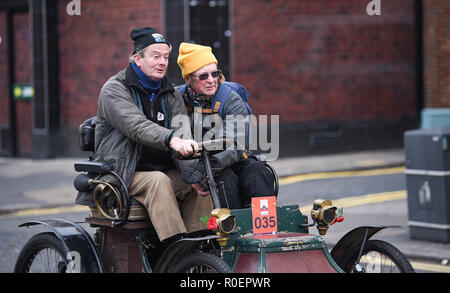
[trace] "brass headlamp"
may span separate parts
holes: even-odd
[[[216,235],[221,236],[223,237],[217,239],[218,242],[221,247],[226,246],[229,237],[228,235],[234,231],[236,227],[236,223],[235,216],[231,214],[229,209],[223,208],[218,208],[220,209],[215,209],[211,211],[211,216],[217,218],[217,226]]]
[[[120,196],[116,189],[110,184],[106,182],[98,180],[92,180],[91,184],[96,185],[93,194],[93,198],[95,205],[101,214],[105,217],[110,220],[117,220],[121,218],[123,214],[124,209],[123,208],[122,201]],[[116,201],[118,204],[118,208],[111,210],[115,214],[111,215],[109,211],[105,211],[102,207],[102,203],[112,195],[115,197]]]
[[[313,208],[311,211],[311,216],[313,220],[317,223],[317,227],[320,235],[325,235],[327,231],[330,224],[335,220],[336,216],[336,212],[337,208],[333,206],[331,200],[326,200],[318,199],[314,201]]]

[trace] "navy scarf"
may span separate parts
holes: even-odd
[[[134,70],[137,75],[142,86],[150,93],[155,93],[161,88],[162,80],[156,81],[147,76],[135,63],[131,63]]]

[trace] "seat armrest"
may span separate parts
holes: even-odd
[[[98,173],[101,174],[108,172],[112,170],[112,167],[108,164],[100,162],[90,161],[85,161],[83,162],[76,162],[74,165],[75,171],[80,172]]]

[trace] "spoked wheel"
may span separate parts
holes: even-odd
[[[231,273],[232,271],[228,265],[219,257],[210,253],[201,252],[199,253],[191,254],[184,258],[177,264],[173,266],[170,270],[171,273]]]
[[[360,260],[359,261],[360,268],[358,271],[366,273],[413,273],[415,272],[408,259],[404,256],[402,252],[387,242],[379,240],[368,240],[365,245],[365,247]],[[357,258],[359,254],[360,247],[352,247],[345,258],[343,259],[341,268],[346,272],[355,272],[354,268],[358,261]]]
[[[15,273],[65,273],[67,269],[68,264],[64,255],[64,249],[61,243],[53,233],[41,233],[32,237],[25,245],[19,255],[14,270]]]

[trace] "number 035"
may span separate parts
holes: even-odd
[[[259,229],[260,228],[274,228],[276,225],[275,217],[273,216],[269,216],[271,217],[256,217],[254,221],[254,226]]]

